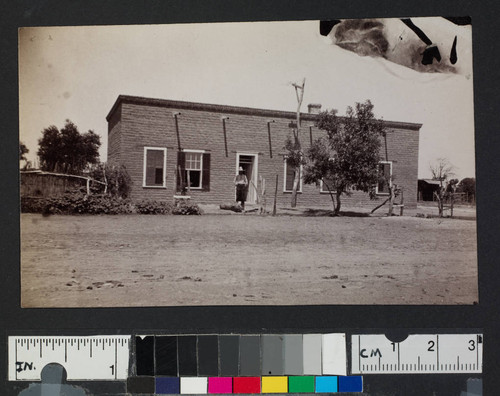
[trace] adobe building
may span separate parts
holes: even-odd
[[[169,201],[189,184],[189,196],[197,203],[221,204],[235,201],[234,177],[240,166],[244,169],[249,181],[247,203],[256,203],[261,180],[265,178],[267,205],[271,203],[274,196],[276,178],[278,174],[278,205],[290,205],[294,173],[286,164],[284,144],[296,122],[296,112],[208,104],[120,95],[107,116],[108,126],[108,163],[125,165],[132,181],[131,198],[136,200],[145,199]],[[403,187],[405,208],[415,208],[417,203],[417,179],[419,132],[421,124],[385,121],[387,132],[386,137],[382,138],[380,152],[382,159],[379,169],[387,175],[393,174],[396,185]],[[297,205],[315,207],[331,207],[332,203],[329,193],[321,185],[307,185],[300,182]],[[307,149],[314,140],[326,134],[314,126],[321,105],[309,105],[309,113],[301,113],[301,140],[303,149]],[[388,186],[381,182],[376,188],[377,201],[370,200],[368,194],[356,191],[349,197],[343,196],[342,207],[370,206],[374,207],[388,196]]]

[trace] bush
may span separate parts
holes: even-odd
[[[112,165],[101,163],[90,171],[90,177],[96,180],[107,183],[107,193],[113,197],[127,198],[131,189],[131,179],[126,169],[123,165]],[[92,186],[102,192],[105,186],[95,184]]]
[[[160,201],[143,200],[135,203],[135,208],[137,213],[144,214],[171,214],[173,206],[171,203]]]
[[[45,207],[47,203],[47,199],[42,197],[21,197],[21,212],[24,213],[43,213]]]
[[[88,196],[81,192],[69,192],[59,197],[48,198],[43,200],[44,202],[43,206],[38,204],[37,206],[32,205],[36,210],[40,206],[42,206],[41,212],[45,214],[116,214],[133,213],[133,207],[128,200],[121,199],[102,194],[98,195],[90,195]],[[30,212],[36,212],[32,210]],[[38,210],[36,213],[40,213]]]
[[[127,199],[123,199],[105,194],[86,195],[83,191],[67,192],[63,196],[49,198],[37,197],[21,197],[21,212],[26,213],[61,214],[93,214],[97,215],[104,214],[128,214],[132,213],[147,214],[157,214],[166,215],[170,214],[181,215],[201,215],[202,211],[197,204],[183,203],[176,207],[171,203],[162,201],[144,200],[134,203]]]
[[[179,206],[177,206],[172,210],[172,214],[177,215],[200,215],[204,214],[200,207],[196,204],[182,202]]]

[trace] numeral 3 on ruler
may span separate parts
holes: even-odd
[[[352,374],[359,374],[438,373],[482,373],[482,357],[483,339],[482,334],[434,334],[420,335],[411,335],[405,340],[398,343],[389,341],[384,335],[352,335]]]

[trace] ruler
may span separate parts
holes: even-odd
[[[8,369],[8,376],[10,381],[36,380],[41,380],[41,371],[48,363],[58,363],[65,368],[68,380],[126,380],[128,376],[131,336],[81,336],[77,337],[65,336],[9,336],[8,341],[9,364]]]
[[[409,335],[403,342],[391,342],[382,333],[373,335],[352,335],[351,341],[351,368],[352,374],[421,374],[430,373],[434,374],[443,373],[482,373],[482,362],[483,340],[482,334],[421,334]]]

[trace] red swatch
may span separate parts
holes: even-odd
[[[253,394],[261,392],[261,377],[234,377],[233,382],[233,393],[238,394]]]

